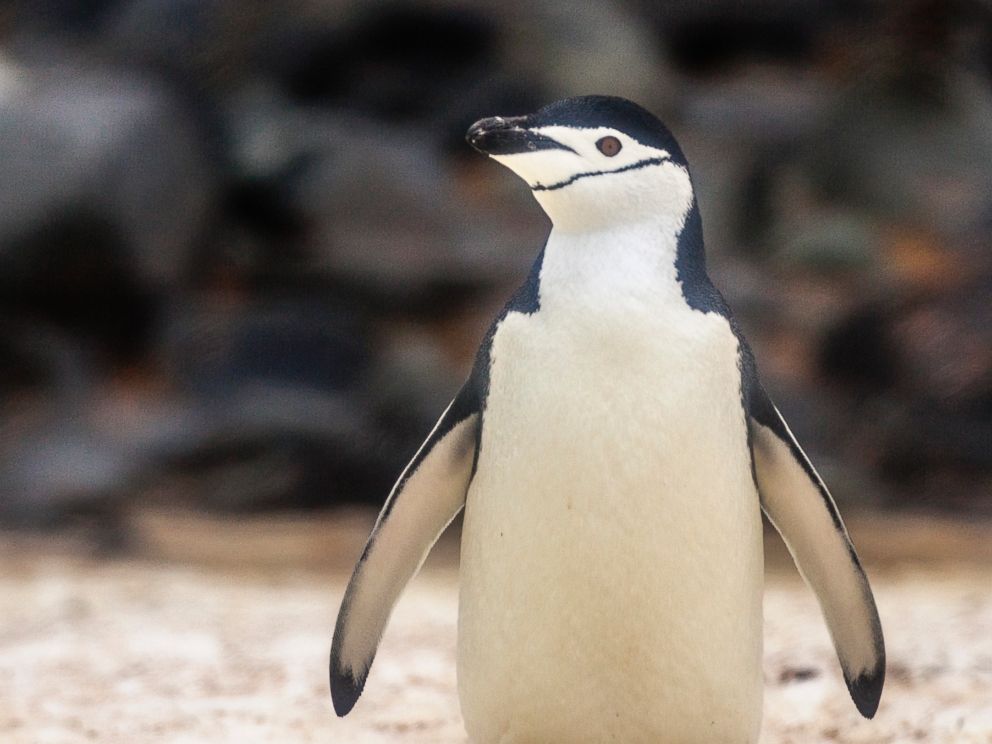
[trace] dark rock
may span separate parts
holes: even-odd
[[[512,79],[528,81],[544,94],[544,104],[560,97],[598,93],[624,96],[660,111],[675,98],[676,86],[658,50],[655,36],[647,24],[623,2],[604,2],[530,3],[514,0],[490,5],[502,29],[502,72]]]
[[[325,275],[394,296],[413,295],[437,278],[471,274],[456,232],[459,221],[467,217],[459,212],[457,195],[444,165],[430,149],[404,133],[365,122],[354,121],[333,133],[327,156],[314,164],[298,188],[297,199],[303,211],[318,218],[313,241],[315,269]]]
[[[459,136],[473,120],[500,112],[527,112],[559,96],[607,92],[643,100],[659,99],[668,91],[651,38],[639,20],[618,3],[550,5],[515,2],[472,4],[448,1],[428,5],[406,1],[284,16],[259,51],[259,67],[273,70],[279,86],[296,101],[336,108],[390,123],[421,127],[430,136],[460,128]]]
[[[194,303],[175,309],[165,331],[164,363],[170,377],[193,395],[209,401],[232,394],[245,385],[260,382],[282,386],[332,392],[350,391],[360,384],[370,365],[372,356],[368,329],[353,313],[338,309],[322,301],[302,298],[249,304],[216,302]]]
[[[96,33],[105,19],[121,0],[15,0],[7,3],[6,11],[13,15],[20,30],[34,34],[55,35],[64,35],[68,37],[86,37]]]
[[[498,30],[491,16],[482,10],[461,5],[426,6],[407,3],[365,6],[343,24],[328,24],[307,29],[287,25],[284,39],[274,38],[271,53],[282,58],[279,75],[286,90],[298,101],[335,105],[393,122],[432,118],[433,112],[471,88],[495,64]]]
[[[415,451],[459,385],[437,344],[425,335],[393,330],[380,353],[372,355],[368,327],[350,314],[321,302],[274,301],[249,306],[205,304],[189,306],[173,316],[162,350],[163,365],[189,398],[191,408],[202,414],[202,435],[176,444],[160,469],[161,478],[181,479],[183,496],[223,509],[320,506],[347,501],[381,503],[398,473]]]
[[[31,406],[7,406],[7,415],[0,424],[0,476],[4,497],[0,502],[0,520],[8,524],[38,527],[62,524],[70,516],[84,512],[110,512],[119,505],[119,500],[141,467],[137,458],[111,438],[103,436],[86,418],[87,407],[92,401],[86,396],[76,399],[62,395],[51,401],[38,400]]]
[[[167,76],[176,84],[192,91],[211,96],[237,88],[259,72],[254,63],[252,51],[288,13],[286,8],[257,0],[129,0],[119,4],[113,13],[108,14],[102,28],[103,43],[109,52],[130,66],[138,65]]]
[[[733,69],[742,63],[759,61],[795,65],[810,61],[824,21],[823,3],[764,3],[764,13],[752,6],[747,8],[729,3],[719,10],[711,2],[703,12],[682,12],[682,18],[671,18],[662,26],[668,56],[678,70],[695,75],[713,75]]]
[[[955,68],[935,71],[939,76],[934,93],[925,96],[902,88],[897,78],[903,70],[889,71],[880,63],[875,68],[869,67],[858,86],[849,91],[825,123],[825,133],[810,150],[806,169],[821,199],[872,214],[878,219],[898,224],[926,225],[944,235],[953,236],[983,224],[988,217],[988,195],[992,190],[992,133],[987,123],[992,115],[992,95]]]
[[[26,436],[18,433],[18,445],[5,447],[5,456],[0,464],[0,476],[5,494],[0,511],[0,519],[8,525],[40,527],[64,524],[67,518],[82,512],[110,512],[118,507],[125,490],[140,468],[123,451],[83,431],[68,431],[61,425],[53,429]]]
[[[0,258],[5,276],[0,281],[0,307],[9,314],[39,323],[53,324],[102,351],[106,357],[119,361],[131,360],[142,354],[155,308],[154,290],[143,283],[133,270],[131,258],[118,231],[97,214],[71,210],[53,216],[49,222],[38,224],[23,235],[7,241]]]
[[[215,508],[310,507],[358,499],[375,501],[385,496],[397,455],[383,452],[376,445],[381,436],[367,401],[367,378],[373,363],[368,328],[352,314],[318,301],[286,300],[250,305],[200,304],[186,307],[172,316],[161,351],[164,367],[190,398],[192,407],[203,414],[205,434],[172,452],[161,473],[182,478],[187,498],[196,498]]]
[[[33,66],[20,69],[10,85],[2,86],[0,112],[0,296],[7,311],[27,312],[96,337],[112,350],[128,354],[138,350],[154,309],[153,296],[180,278],[209,215],[213,181],[197,139],[197,131],[166,93],[148,79],[104,70]]]
[[[374,432],[367,417],[347,396],[301,387],[257,382],[238,385],[209,404],[196,401],[207,422],[207,435],[174,452],[159,468],[158,480],[180,479],[180,499],[202,506],[224,510],[317,507],[359,500],[375,501],[384,497],[390,477],[372,446]]]
[[[234,161],[239,172],[268,191],[282,218],[297,232],[297,270],[312,280],[318,276],[358,302],[377,309],[428,308],[434,299],[444,306],[446,294],[463,295],[524,271],[541,245],[545,224],[536,205],[510,175],[479,158],[478,165],[487,167],[493,185],[512,184],[502,195],[480,193],[418,130],[393,128],[371,119],[285,106],[279,98],[261,94],[232,100],[228,119],[232,124]],[[499,208],[506,203],[516,207],[516,211]]]
[[[4,91],[0,117],[0,185],[0,256],[8,255],[11,240],[24,237],[69,211],[91,216],[110,233],[118,234],[130,266],[142,281],[161,285],[175,280],[184,267],[189,248],[199,234],[211,203],[212,179],[195,132],[183,111],[152,80],[105,70],[80,71],[66,67],[22,70],[18,82]]]
[[[888,389],[896,382],[901,364],[900,351],[891,338],[888,328],[888,319],[884,310],[878,307],[862,308],[839,322],[827,331],[822,341],[819,352],[819,367],[828,378],[861,393],[877,393]]]
[[[988,405],[992,397],[992,308],[988,302],[992,292],[992,276],[974,278],[963,286],[947,287],[945,292],[903,305],[891,320],[891,332],[906,364],[901,387],[915,399],[939,404],[947,409],[980,414],[992,420],[992,408]]]
[[[86,350],[81,340],[37,319],[11,318],[0,322],[0,401],[23,395],[42,394],[53,391],[73,397],[81,395],[94,381],[96,374],[94,359]]]
[[[416,451],[462,384],[466,370],[460,377],[445,359],[437,343],[425,333],[393,333],[383,348],[383,353],[365,383],[361,399],[364,407],[374,422],[377,431],[376,448],[385,463],[391,463],[395,476]]]

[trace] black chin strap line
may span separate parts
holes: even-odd
[[[616,169],[585,172],[576,174],[566,179],[556,183],[548,185],[544,185],[539,183],[531,186],[532,191],[551,191],[560,189],[570,185],[581,179],[588,177],[621,173],[662,164],[670,159],[666,157],[656,157],[638,161]]]

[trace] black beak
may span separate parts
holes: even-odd
[[[533,132],[527,128],[528,116],[521,117],[494,117],[479,120],[469,128],[466,134],[466,141],[479,152],[490,155],[506,155],[530,152],[545,149],[559,149],[575,152],[570,148],[549,137]]]

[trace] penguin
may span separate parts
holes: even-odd
[[[621,97],[587,96],[557,101],[528,116],[483,118],[467,131],[468,144],[522,177],[553,226],[529,274],[484,335],[470,374],[390,492],[347,587],[334,631],[330,660],[331,695],[338,716],[350,712],[363,690],[376,649],[396,600],[446,526],[463,509],[457,659],[459,700],[467,734],[475,744],[642,742],[757,742],[762,716],[763,512],[783,537],[801,573],[818,598],[853,703],[867,719],[877,711],[885,674],[885,647],[872,591],[832,496],[760,382],[754,356],[727,304],[707,275],[700,213],[685,156],[671,133],[652,113]]]

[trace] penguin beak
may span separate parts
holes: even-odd
[[[466,133],[466,140],[477,151],[492,156],[499,156],[553,149],[559,149],[574,152],[571,148],[551,138],[527,129],[528,117],[501,117],[497,116],[480,120],[473,124]]]

